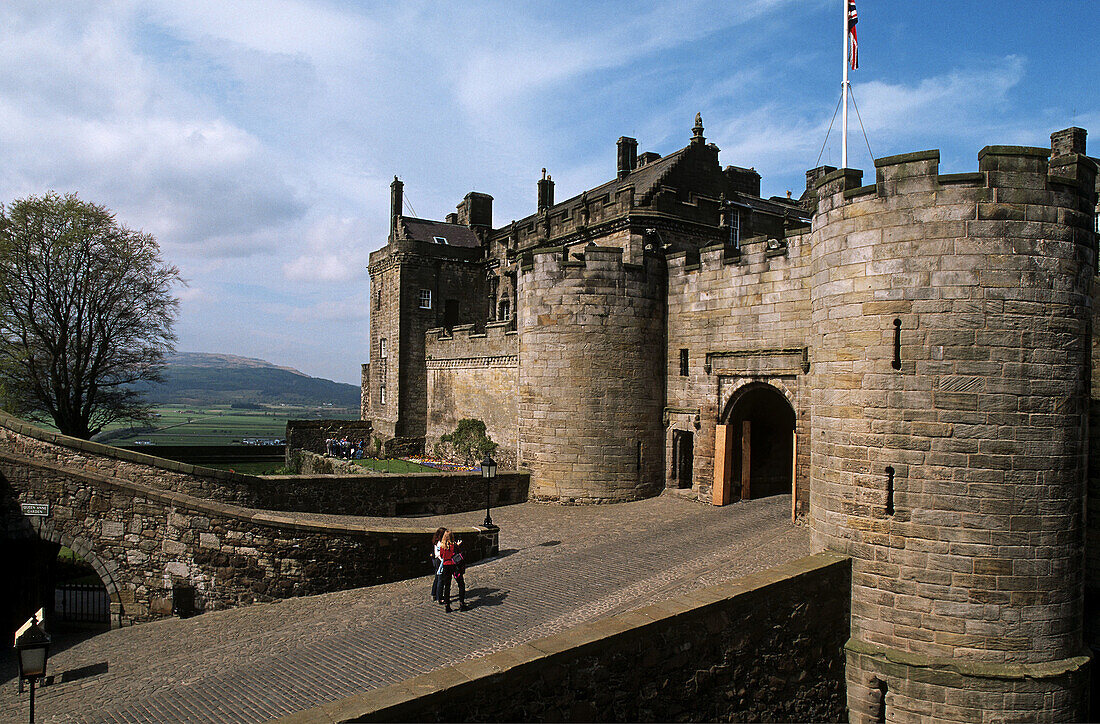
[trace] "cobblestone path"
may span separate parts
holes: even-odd
[[[493,511],[494,522],[501,526],[501,556],[468,569],[468,611],[448,614],[429,598],[430,577],[377,586],[145,624],[59,644],[51,654],[50,671],[58,682],[37,690],[35,718],[42,722],[259,722],[562,631],[583,622],[619,613],[809,554],[808,532],[789,522],[789,495],[716,508],[669,496],[636,503],[580,507],[522,504]],[[17,695],[13,661],[0,662],[0,720],[27,721],[27,694]],[[479,524],[484,512],[416,520],[425,526]]]

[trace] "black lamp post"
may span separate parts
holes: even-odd
[[[14,644],[18,661],[20,681],[29,681],[30,691],[30,723],[34,723],[34,703],[35,681],[45,676],[48,651],[51,639],[41,628],[36,617],[32,617],[16,634]]]
[[[486,516],[484,526],[494,526],[490,514],[490,493],[491,481],[496,477],[497,465],[487,452],[481,464],[482,475],[486,483]]]

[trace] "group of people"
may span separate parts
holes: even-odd
[[[325,449],[326,455],[346,459],[361,459],[365,457],[362,441],[351,442],[345,437],[341,439],[329,438],[325,439]]]
[[[460,542],[455,539],[451,531],[444,527],[439,527],[433,536],[433,555],[432,560],[435,573],[432,589],[432,600],[444,605],[448,613],[452,612],[451,603],[451,585],[452,579],[458,583],[458,599],[460,611],[466,611],[464,573],[466,568],[462,554],[459,550]]]

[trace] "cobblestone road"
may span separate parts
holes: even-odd
[[[641,502],[602,506],[570,507],[524,504],[493,510],[494,522],[501,526],[501,555],[467,571],[469,611],[448,613],[429,600],[430,577],[201,615],[187,620],[165,620],[60,643],[51,654],[50,669],[57,683],[38,689],[35,717],[40,722],[259,722],[401,680],[462,660],[478,657],[600,618],[773,566],[810,553],[807,530],[789,524],[790,496],[761,499],[717,509],[668,495]],[[27,694],[17,695],[13,661],[0,662],[0,720],[27,721]],[[478,524],[483,512],[415,520],[423,526]]]

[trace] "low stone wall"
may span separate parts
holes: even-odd
[[[388,526],[375,521],[334,521],[320,516],[266,511],[220,503],[81,470],[69,469],[50,461],[32,460],[0,449],[0,537],[14,540],[36,538],[68,546],[94,567],[112,600],[112,624],[117,625],[171,615],[173,588],[193,589],[196,608],[201,611],[345,589],[425,575],[434,529]],[[471,561],[496,554],[496,529],[456,528]],[[21,502],[48,505],[48,516],[26,517],[20,509]]]
[[[821,553],[725,584],[701,590],[635,611],[596,621],[556,635],[286,717],[281,722],[299,724],[382,721],[846,721],[844,645],[849,635],[850,593],[850,560],[833,553]]]
[[[0,539],[31,541],[35,538],[69,547],[93,566],[110,594],[113,625],[171,615],[173,589],[192,590],[199,611],[356,587],[425,575],[434,527],[415,527],[376,518],[333,518],[320,512],[350,515],[360,494],[377,503],[384,490],[372,498],[361,489],[347,487],[347,478],[259,478],[187,465],[51,433],[0,412]],[[496,554],[498,531],[494,528],[456,528],[471,561]],[[24,514],[21,503],[32,503],[45,513]]]
[[[343,460],[303,453],[301,457],[302,473],[294,476],[268,476],[263,479],[263,507],[306,512],[339,511],[346,515],[389,516],[420,514],[440,515],[463,512],[483,508],[486,503],[485,483],[480,471],[462,472],[436,472],[397,474],[378,473],[364,474],[362,467]],[[490,504],[495,506],[519,503],[527,501],[530,475],[523,471],[500,471],[490,487]]]
[[[423,473],[404,475],[379,474],[357,475],[250,476],[173,461],[110,446],[72,438],[40,429],[0,412],[0,449],[33,459],[49,459],[68,469],[94,472],[107,477],[138,481],[155,489],[179,493],[210,501],[274,511],[369,516],[387,516],[430,513],[443,514],[473,510],[485,505],[485,487],[479,472]],[[524,472],[505,471],[498,474],[491,491],[492,506],[526,502],[530,475]]]
[[[292,464],[292,456],[299,450],[322,454],[326,451],[325,444],[326,439],[341,439],[346,437],[352,443],[362,443],[364,450],[373,451],[372,433],[373,429],[371,420],[288,420],[286,426],[286,458],[288,466]]]

